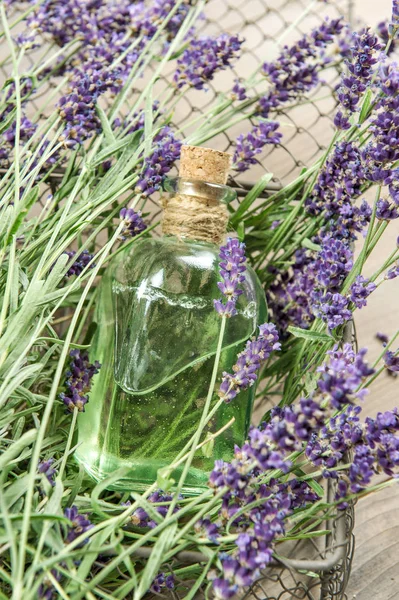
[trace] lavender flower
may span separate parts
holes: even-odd
[[[317,297],[315,296],[312,305],[312,309],[315,316],[323,320],[327,325],[329,330],[332,331],[352,318],[352,314],[348,307],[350,301],[345,297],[338,293],[327,292],[326,294]]]
[[[374,474],[373,466],[374,464],[374,459],[371,450],[367,445],[360,444],[355,447],[355,453],[348,474],[351,485],[350,486],[351,493],[357,493],[364,489],[370,482]]]
[[[399,276],[399,263],[398,263],[386,273],[385,278],[386,279],[393,279]]]
[[[389,371],[395,372],[399,372],[399,356],[398,352],[399,351],[395,352],[389,350],[384,354],[383,358],[385,366]]]
[[[174,589],[175,585],[175,578],[173,574],[165,575],[165,572],[160,572],[153,581],[151,585],[150,590],[155,593],[161,593],[163,589],[170,589],[168,590]]]
[[[121,73],[120,69],[108,70],[100,60],[88,58],[80,67],[76,67],[69,83],[69,93],[61,97],[58,103],[58,108],[61,119],[65,122],[65,128],[60,138],[66,147],[74,148],[97,133],[101,132],[101,123],[96,111],[96,105],[98,100],[106,91],[121,85],[122,81],[120,77]]]
[[[367,88],[371,80],[373,73],[373,67],[377,62],[376,53],[381,47],[376,36],[369,31],[368,28],[359,33],[354,33],[352,38],[353,42],[351,61],[347,61],[347,65],[349,73],[342,78],[341,86],[338,91],[338,99],[345,110],[349,113],[355,112],[361,97]],[[340,128],[346,129],[345,117],[338,118],[345,126]]]
[[[396,219],[399,217],[399,208],[385,199],[379,199],[376,204],[376,218],[380,220],[384,220],[388,221]]]
[[[392,437],[399,428],[398,411],[378,415],[375,421],[370,420],[363,426],[359,420],[360,407],[350,405],[355,399],[363,398],[364,392],[358,392],[359,385],[373,372],[364,360],[365,350],[356,353],[348,343],[342,350],[336,348],[328,353],[328,360],[319,370],[320,378],[316,389],[311,398],[302,398],[299,403],[287,407],[272,409],[270,421],[250,430],[247,440],[242,448],[236,447],[233,460],[229,463],[220,460],[216,461],[208,483],[215,493],[223,493],[221,509],[217,518],[222,524],[227,522],[239,532],[235,550],[230,555],[220,554],[221,571],[210,575],[215,596],[222,599],[231,597],[243,587],[250,585],[271,559],[275,540],[284,534],[286,520],[294,508],[303,507],[320,499],[306,483],[295,479],[282,482],[277,479],[269,480],[267,484],[259,484],[260,475],[274,468],[286,473],[293,467],[287,455],[306,444],[306,454],[311,461],[323,470],[324,476],[338,478],[338,499],[343,509],[347,493],[360,491],[368,484],[377,467],[393,472],[399,465],[399,444]],[[354,457],[347,474],[341,476],[336,467],[349,448],[354,448]],[[335,409],[345,409],[336,416],[331,416]]]
[[[219,396],[227,403],[236,397],[239,392],[252,386],[255,382],[257,378],[257,373],[262,363],[268,359],[272,351],[280,350],[281,347],[276,327],[272,324],[267,323],[259,326],[259,334],[257,338],[248,341],[244,350],[238,354],[236,363],[233,367],[234,374],[224,372],[219,392]]]
[[[247,170],[252,164],[256,164],[255,156],[262,152],[263,147],[268,144],[278,144],[282,136],[282,133],[276,131],[280,124],[276,122],[271,122],[261,121],[258,125],[254,126],[247,135],[241,134],[236,141],[236,148],[233,159],[233,168],[241,172]]]
[[[358,309],[366,306],[368,296],[375,290],[377,286],[372,282],[365,278],[361,275],[359,275],[351,286],[350,289],[350,299]]]
[[[163,517],[165,517],[168,511],[169,506],[168,505],[173,499],[173,495],[164,493],[162,490],[157,490],[148,496],[147,501],[155,505],[155,510]],[[136,527],[145,527],[154,528],[158,525],[143,508],[140,507],[134,511],[130,517],[131,524]],[[178,503],[175,507],[174,513],[181,509]],[[130,505],[129,501],[126,505]],[[178,497],[182,499],[182,496]]]
[[[247,98],[247,94],[245,86],[241,84],[239,80],[236,80],[231,92],[231,97],[233,101],[243,101]]]
[[[245,264],[246,260],[245,251],[245,244],[240,242],[236,239],[228,238],[226,244],[220,248],[219,256],[221,260],[219,265],[219,269],[222,281],[217,284],[219,289],[227,301],[224,305],[220,300],[214,300],[214,305],[216,310],[219,314],[227,317],[231,317],[237,314],[236,305],[237,299],[244,292],[239,287],[245,280]]]
[[[201,518],[195,525],[194,527],[197,534],[202,537],[205,537],[214,543],[218,545],[219,526],[208,518]]]
[[[397,31],[399,27],[399,0],[392,0],[392,12],[391,25],[390,29],[391,29],[394,35]]]
[[[390,24],[386,21],[382,21],[377,24],[377,34],[382,42],[386,49],[387,56],[389,56],[395,51],[396,47],[395,41],[393,38],[388,48],[388,42],[390,38],[389,28]]]
[[[323,241],[322,249],[318,253],[313,267],[316,272],[316,280],[320,287],[329,289],[333,288],[336,289],[344,279],[346,275],[353,268],[352,252],[345,243],[332,237],[326,237]]]
[[[55,461],[55,459],[53,458],[49,458],[48,460],[40,462],[37,469],[39,473],[44,475],[47,479],[51,486],[54,486],[55,484],[54,478],[57,472],[55,468],[52,466]]]
[[[66,373],[65,387],[67,388],[67,393],[61,393],[60,396],[68,411],[73,412],[76,407],[80,413],[84,411],[84,407],[89,399],[88,395],[91,388],[91,381],[94,375],[98,373],[101,365],[96,360],[93,365],[89,361],[88,353],[85,351],[81,352],[78,348],[70,351],[70,355],[71,359],[69,367]]]
[[[41,583],[38,589],[38,598],[44,600],[56,600],[59,596],[58,592],[54,587],[52,582],[46,574],[45,574]],[[52,575],[57,582],[61,581],[62,577],[61,573],[55,569],[52,569],[51,572]]]
[[[94,526],[87,517],[87,515],[78,514],[78,508],[74,505],[65,509],[64,513],[65,517],[71,521],[71,525],[68,525],[67,531],[66,542],[69,543],[73,541],[83,534],[90,530]],[[87,537],[82,543],[82,545],[88,542],[89,540]]]
[[[208,36],[199,38],[192,41],[183,53],[182,57],[178,59],[178,66],[174,78],[176,85],[180,88],[187,84],[192,87],[198,90],[204,89],[205,83],[212,80],[216,72],[231,67],[232,61],[237,58],[243,42],[237,35],[231,36],[224,33],[215,38]]]
[[[378,331],[375,335],[376,339],[382,343],[384,345],[388,344],[389,339],[387,335],[383,333],[379,332]]]
[[[350,344],[345,344],[342,350],[335,349],[327,353],[330,358],[329,363],[322,366],[317,369],[322,375],[318,382],[318,388],[323,395],[334,408],[339,409],[344,405],[353,404],[357,398],[361,400],[368,391],[364,390],[357,391],[364,378],[369,376],[375,372],[364,360],[366,349],[360,350],[358,354],[355,354]]]
[[[176,138],[170,127],[165,127],[154,137],[154,144],[152,152],[145,160],[140,178],[136,186],[138,192],[142,193],[144,196],[148,196],[161,188],[165,176],[171,169],[175,161],[180,157],[180,153],[182,142]]]
[[[69,259],[76,257],[75,261],[73,263],[69,268],[66,274],[66,277],[70,277],[74,275],[79,276],[82,272],[87,266],[93,258],[93,256],[87,250],[83,250],[79,255],[74,251],[65,251],[64,254],[68,255]],[[92,263],[89,268],[94,268],[96,263]]]
[[[121,235],[122,239],[125,239],[125,234],[127,234],[131,237],[134,237],[146,229],[147,227],[142,218],[141,217],[141,211],[136,212],[131,208],[122,208],[119,214],[120,218],[124,223],[124,228]]]
[[[312,89],[319,81],[319,73],[326,59],[324,53],[326,46],[332,43],[336,35],[340,33],[343,27],[341,19],[324,21],[319,27],[314,29],[310,35],[306,35],[294,45],[290,47],[285,46],[282,52],[275,62],[263,64],[263,72],[271,84],[271,91],[260,99],[258,111],[261,116],[268,117],[271,110],[279,108],[283,104],[294,99],[299,95]]]

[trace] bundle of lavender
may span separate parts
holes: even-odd
[[[399,4],[394,0],[390,23],[373,30],[350,31],[341,19],[325,21],[233,87],[184,124],[189,136],[173,124],[175,107],[192,90],[199,96],[238,60],[246,41],[236,35],[202,36],[198,33],[206,0],[35,0],[0,4],[1,36],[8,48],[1,65],[8,71],[0,101],[0,153],[2,180],[0,206],[0,344],[1,466],[0,483],[1,539],[0,598],[140,599],[147,594],[174,591],[192,599],[199,590],[224,600],[249,587],[278,555],[282,542],[329,535],[329,520],[356,499],[393,482],[399,470],[399,414],[397,409],[362,420],[361,403],[379,374],[399,371],[399,355],[392,337],[373,366],[367,363],[365,349],[357,351],[343,340],[345,330],[376,288],[399,275],[399,243],[369,279],[361,273],[372,252],[399,216],[399,67],[391,58],[399,26]],[[270,175],[258,181],[239,204],[226,182],[229,158],[216,151],[210,164],[201,146],[234,125],[243,129],[235,143],[232,169],[250,174],[266,146],[278,146],[284,139],[284,113],[303,102],[317,88],[337,99],[334,134],[326,151],[284,187],[264,197]],[[158,240],[149,202],[164,186],[174,194],[164,206],[170,217],[166,238]],[[264,411],[260,426],[248,426],[257,384],[257,404],[273,399],[274,409]],[[323,73],[332,63],[340,65],[342,78],[337,90],[324,89]],[[177,179],[165,179],[180,158],[183,144],[193,161]],[[216,238],[215,220],[229,229],[227,241]],[[334,482],[334,497],[324,498],[322,480]],[[362,199],[374,187],[374,203]],[[362,247],[355,260],[354,241]]]

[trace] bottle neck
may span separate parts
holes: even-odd
[[[162,224],[163,234],[172,235],[178,238],[207,242],[220,245],[223,241],[226,234],[229,214],[225,203],[235,198],[235,193],[228,187],[200,181],[194,181],[177,178],[168,180],[165,186],[171,194],[162,198],[162,206],[164,210]]]

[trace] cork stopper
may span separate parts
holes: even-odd
[[[180,169],[179,172],[181,178],[195,180],[206,181],[210,183],[225,185],[227,181],[228,174],[231,166],[231,154],[224,152],[207,148],[186,145],[182,146],[181,153]]]
[[[162,223],[163,233],[173,235],[182,239],[186,238],[218,244],[222,242],[226,232],[229,215],[226,205],[220,199],[221,185],[225,187],[231,163],[231,154],[207,148],[191,146],[183,146],[181,152],[181,160],[179,173],[181,180],[189,180],[191,188],[188,193],[184,193],[184,186],[172,197],[162,197],[162,204],[164,211]]]

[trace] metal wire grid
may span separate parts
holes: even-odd
[[[349,578],[354,550],[354,507],[351,503],[347,509],[333,516],[326,526],[332,532],[327,536],[295,542],[285,542],[276,548],[279,555],[262,573],[255,583],[240,595],[240,600],[348,600],[345,591]],[[196,582],[179,579],[175,574],[175,589],[158,594],[154,593],[148,595],[148,599],[158,597],[169,600],[182,600]],[[174,573],[177,567],[201,560],[201,554],[181,552],[179,560],[163,566],[165,572]],[[205,585],[196,593],[195,600],[203,600],[207,597]],[[328,481],[326,491],[326,496],[332,498],[334,494],[334,482]],[[207,556],[202,556],[202,562],[207,563]]]
[[[327,5],[320,1],[292,0],[210,0],[207,5],[205,16],[201,29],[203,34],[213,34],[225,31],[241,34],[246,40],[244,53],[233,70],[210,84],[207,94],[190,90],[175,108],[174,125],[186,135],[185,124],[196,113],[204,112],[212,105],[219,91],[230,89],[235,78],[243,79],[262,62],[275,58],[282,44],[294,41],[322,21],[327,15],[332,18],[342,15],[351,21],[351,0],[333,0]],[[306,599],[311,600],[342,600],[346,597],[344,592],[349,575],[353,551],[353,508],[351,505],[342,515],[331,523],[332,534],[328,537],[291,546],[281,561],[272,565],[245,594],[245,599],[268,600]],[[331,120],[336,104],[333,93],[339,77],[339,65],[326,71],[323,84],[305,99],[307,103],[293,108],[280,110],[276,118],[282,122],[283,142],[277,147],[268,147],[258,158],[257,165],[250,171],[251,183],[244,174],[231,180],[241,196],[265,172],[274,172],[271,188],[277,189],[294,177],[304,166],[314,160],[325,148],[331,137],[332,129]],[[237,134],[248,132],[251,122],[234,127],[212,139],[212,147],[226,151],[233,151]],[[48,83],[30,103],[31,111],[41,110],[36,101],[53,93],[53,86]],[[190,586],[181,581],[171,596],[176,600],[183,598]],[[152,204],[150,221],[155,222],[159,215],[159,205],[156,197],[147,199]],[[63,173],[55,173],[49,182],[53,191],[57,188]],[[167,84],[171,74],[169,71],[157,84],[160,95]],[[31,66],[37,58],[39,50],[28,55],[26,66]],[[1,75],[7,80],[9,72],[7,61],[0,66]],[[306,561],[294,560],[288,557],[300,555],[306,557]],[[0,46],[0,56],[5,56],[4,41]],[[311,571],[320,577],[309,576],[300,571]],[[299,15],[306,10],[308,14],[298,22]],[[44,191],[42,198],[43,205],[48,192]],[[203,590],[196,597],[204,597]]]
[[[212,106],[218,93],[230,90],[236,79],[244,79],[264,62],[275,59],[283,45],[292,43],[323,21],[326,17],[335,18],[342,15],[347,22],[352,19],[351,0],[331,0],[327,4],[320,0],[208,0],[199,33],[212,35],[226,31],[239,34],[246,39],[242,55],[232,71],[220,73],[208,86],[208,92],[189,90],[175,107],[173,123],[184,137],[193,132],[186,125],[196,113],[202,113]],[[336,106],[334,90],[338,82],[340,67],[337,63],[323,72],[323,83],[294,107],[281,109],[275,116],[281,123],[281,129],[284,136],[281,144],[277,147],[271,146],[258,156],[257,164],[250,171],[250,183],[246,174],[237,174],[231,182],[237,189],[239,197],[244,195],[250,185],[268,171],[275,175],[269,188],[277,189],[290,180],[305,166],[313,162],[328,145],[333,131],[331,118]],[[54,85],[48,82],[29,102],[28,117],[39,110],[44,118],[55,104],[59,94],[54,95]],[[210,143],[215,148],[226,151],[234,151],[236,135],[247,132],[254,123],[251,118],[217,135]],[[154,93],[161,97],[169,82],[174,69],[172,63],[154,87]],[[28,52],[22,65],[22,73],[29,70],[46,49],[42,48]],[[160,213],[158,198],[154,196],[148,199],[146,209],[150,214],[149,219],[155,223]],[[10,72],[10,64],[7,60],[0,65],[0,79],[6,80]],[[51,185],[55,189],[63,175],[55,171],[50,181]],[[49,106],[42,110],[38,101],[53,96]],[[0,45],[0,56],[7,56],[8,52],[4,37]],[[132,95],[141,90],[146,81],[144,77]],[[21,7],[16,3],[14,16],[18,16]],[[15,34],[23,30],[22,22],[16,29]]]

